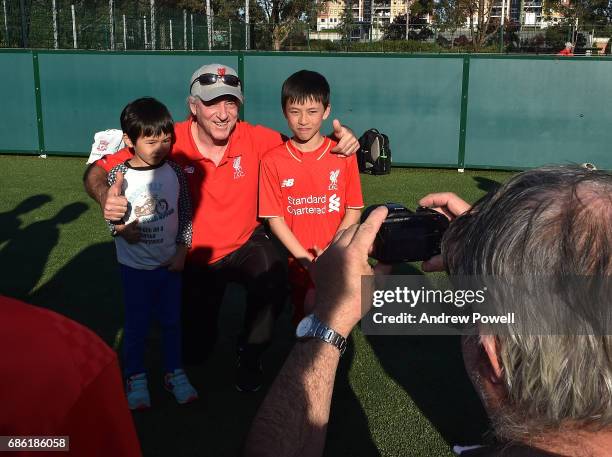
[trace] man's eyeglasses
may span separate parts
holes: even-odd
[[[198,82],[203,86],[215,84],[219,80],[225,84],[230,86],[235,87],[241,86],[241,82],[239,77],[234,75],[219,75],[210,73],[206,73],[201,75],[193,81],[190,87],[190,91],[195,83]]]

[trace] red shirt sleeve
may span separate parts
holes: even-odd
[[[140,446],[130,411],[128,407],[122,384],[118,363],[115,358],[83,391],[77,402],[73,406],[66,417],[66,421],[60,429],[62,434],[70,436],[70,450],[72,455],[99,457],[114,456],[134,457],[141,456]]]
[[[261,161],[259,179],[259,205],[258,216],[262,218],[278,216],[283,217],[282,200],[282,195],[277,170],[273,160],[271,160],[272,156],[269,156]]]
[[[123,388],[116,355],[97,335],[85,327],[52,311],[0,296],[0,308],[3,316],[0,320],[0,348],[16,347],[14,351],[3,351],[0,372],[0,435],[14,435],[69,436],[70,456],[141,456],[138,440]],[[55,452],[25,452],[18,455],[47,456],[64,454]]]
[[[128,160],[132,158],[132,154],[127,147],[120,150],[113,154],[108,154],[104,156],[100,159],[94,162],[94,165],[98,166],[102,168],[107,172],[108,172],[115,166]]]
[[[352,155],[347,159],[347,174],[346,197],[346,207],[355,209],[362,208],[364,206],[359,172],[356,155]]]

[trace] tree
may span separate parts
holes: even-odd
[[[309,18],[312,14],[316,15],[323,3],[321,0],[259,0],[258,3],[262,9],[266,21],[270,27],[272,38],[272,45],[274,50],[280,50],[283,43],[288,37],[292,30],[300,21],[307,22]]]
[[[339,24],[338,28],[342,37],[341,40],[343,46],[346,50],[349,47],[353,31],[355,27],[355,22],[352,9],[352,0],[347,0],[344,8],[341,15]]]
[[[454,37],[455,32],[467,22],[467,14],[465,2],[464,0],[439,0],[435,6],[434,12],[436,16],[438,26],[444,31],[449,30]],[[451,48],[454,44],[454,40],[451,39]]]
[[[436,7],[436,11],[442,25],[448,29],[455,30],[467,22],[469,27],[472,46],[474,50],[478,50],[488,42],[490,38],[498,33],[500,25],[499,19],[491,17],[494,0],[441,0]]]
[[[211,0],[211,8],[214,12],[214,16],[225,20],[229,19],[235,21],[244,21],[244,16],[245,0]],[[171,9],[185,9],[192,12],[197,12],[202,14],[206,14],[206,2],[202,0],[155,0]],[[252,0],[250,6],[251,19],[255,18],[253,14],[258,10],[260,20],[263,16],[258,7],[256,0]]]
[[[411,30],[407,39],[422,40],[428,39],[432,34],[431,30],[426,26],[427,22],[423,17],[427,14],[432,14],[434,11],[434,4],[433,0],[408,0],[409,18],[410,26],[417,26],[415,30]],[[406,14],[399,14],[394,18],[392,22],[384,26],[384,39],[389,40],[393,40],[406,39]]]
[[[500,25],[499,19],[492,20],[491,14],[493,5],[493,0],[466,0],[466,10],[468,15],[470,34],[473,48],[477,51],[487,43],[490,38],[498,33]]]
[[[550,0],[545,3],[545,15],[550,17],[554,11],[561,13],[565,23],[575,25],[575,23],[589,25],[609,25],[612,18],[612,4],[607,0],[572,0],[568,3],[561,0]]]

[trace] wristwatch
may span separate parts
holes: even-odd
[[[334,346],[339,350],[341,355],[345,352],[347,344],[347,340],[337,332],[319,320],[314,314],[310,314],[301,320],[296,329],[296,336],[299,341],[303,341],[308,339],[317,338]]]

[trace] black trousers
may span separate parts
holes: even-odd
[[[239,344],[257,347],[259,352],[265,348],[270,340],[274,323],[286,301],[288,288],[286,260],[270,237],[266,233],[264,227],[260,226],[253,233],[247,242],[238,249],[212,265],[186,264],[183,274],[182,325],[183,361],[186,365],[203,364],[211,353],[218,336],[218,318],[226,287],[228,282],[235,282],[244,286],[247,292],[245,317]]]

